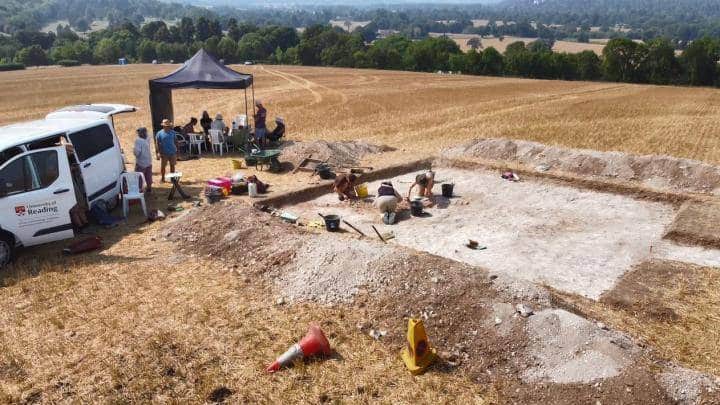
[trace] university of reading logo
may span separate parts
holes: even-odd
[[[59,210],[57,206],[57,201],[48,202],[37,204],[27,206],[27,214],[31,216],[35,215],[50,214],[56,214]],[[25,207],[22,208],[25,209]]]
[[[26,213],[26,207],[24,206],[16,206],[15,208],[15,212],[17,216],[24,216]]]

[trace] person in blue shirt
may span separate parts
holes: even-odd
[[[162,128],[156,135],[157,149],[160,155],[161,165],[161,182],[165,182],[165,173],[167,164],[170,163],[170,172],[174,173],[177,160],[177,145],[176,132],[172,129],[173,125],[171,121],[167,119],[164,119],[161,124]]]

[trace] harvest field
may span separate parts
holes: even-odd
[[[668,361],[717,376],[720,372],[718,324],[720,280],[712,260],[676,261],[676,256],[639,246],[631,264],[637,268],[620,275],[615,288],[608,283],[583,295],[549,279],[548,289],[520,283],[520,298],[497,287],[508,282],[504,274],[490,276],[483,266],[505,274],[503,257],[462,260],[477,251],[429,255],[429,249],[414,250],[413,222],[397,224],[398,244],[320,233],[282,223],[237,200],[174,214],[174,219],[145,225],[136,214],[127,225],[101,231],[106,245],[102,251],[68,258],[58,254],[64,242],[26,250],[0,281],[0,344],[0,402],[138,402],[323,403],[327,402],[586,403],[672,403],[655,376]],[[363,159],[363,163],[380,166],[440,155],[441,151],[478,138],[505,138],[540,142],[551,146],[643,154],[662,154],[720,165],[720,138],[715,134],[720,115],[720,93],[714,89],[532,80],[348,69],[283,66],[235,67],[255,75],[255,96],[263,100],[270,117],[283,116],[290,141],[364,141],[393,150]],[[564,242],[598,236],[599,221],[612,220],[618,242],[606,241],[604,255],[613,260],[616,247],[637,242],[619,221],[643,210],[655,225],[672,221],[684,200],[673,193],[618,197],[605,190],[589,191],[539,176],[516,184],[499,180],[493,171],[476,171],[457,184],[471,191],[448,206],[434,208],[434,224],[450,227],[482,209],[514,207],[507,199],[522,200],[520,223],[538,235],[555,231],[557,255]],[[114,118],[126,155],[132,148],[135,127],[149,126],[148,80],[172,72],[175,64],[35,69],[0,74],[0,125],[42,117],[48,112],[70,104],[110,102],[137,105],[140,111]],[[398,357],[408,316],[425,317],[430,339],[447,362],[421,377],[411,377]],[[320,323],[337,352],[328,359],[303,363],[274,375],[263,374],[264,367],[303,335],[310,321]],[[243,91],[182,90],[173,92],[178,125],[206,110],[229,117],[244,112]],[[230,158],[203,156],[201,160],[178,163],[188,189],[197,196],[205,179],[231,171]],[[685,371],[668,377],[680,397],[720,382]],[[258,174],[273,185],[273,193],[319,184],[306,174]],[[515,315],[514,304],[527,295],[537,313],[528,319]],[[150,204],[163,210],[168,185],[158,185]],[[607,367],[575,369],[580,361],[598,362],[598,355]],[[607,209],[598,219],[575,208],[590,201],[584,209]],[[558,215],[558,222],[535,224],[549,212]],[[496,234],[512,242],[512,229],[506,226]],[[374,213],[356,217],[366,225],[377,219]],[[605,323],[603,328],[560,307]],[[465,177],[468,169],[446,169],[446,173]],[[441,243],[456,243],[448,231]],[[338,290],[337,278],[352,287]],[[343,301],[348,294],[357,298],[353,305]],[[523,200],[523,193],[534,192],[537,198]],[[636,345],[618,334],[627,331]],[[505,195],[506,183],[518,187]],[[368,333],[388,332],[373,340]],[[544,258],[548,270],[553,264],[550,256]],[[295,303],[297,297],[318,298]]]
[[[255,74],[256,97],[264,100],[271,116],[282,116],[287,120],[289,139],[364,140],[400,148],[421,155],[479,137],[499,137],[530,140],[552,145],[608,151],[612,150],[642,154],[664,154],[720,164],[720,140],[715,131],[720,118],[720,94],[716,89],[634,85],[628,84],[551,81],[326,68],[259,66],[237,68]],[[50,110],[76,103],[105,102],[129,103],[140,107],[141,112],[117,117],[117,124],[126,147],[130,147],[136,126],[149,126],[147,80],[171,72],[175,65],[132,65],[91,67],[39,69],[3,73],[0,77],[0,125],[44,116]],[[176,119],[179,123],[200,114],[203,109],[229,117],[244,112],[243,92],[186,90],[174,92]]]
[[[466,52],[472,48],[467,43],[472,37],[480,38],[483,49],[493,47],[501,53],[504,53],[508,45],[518,41],[525,42],[526,45],[534,41],[538,40],[538,38],[533,38],[506,36],[502,38],[492,37],[484,37],[472,34],[452,34],[430,33],[429,36],[446,36],[455,41],[462,51]],[[590,50],[601,56],[605,44],[593,42],[585,43],[559,40],[554,42],[553,51],[558,52],[575,53],[579,53],[586,50]]]

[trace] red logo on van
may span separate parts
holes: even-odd
[[[24,216],[26,213],[26,207],[24,206],[16,206],[15,209],[16,215],[19,216]]]

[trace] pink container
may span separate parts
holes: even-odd
[[[208,185],[214,186],[222,188],[225,192],[225,196],[226,195],[230,194],[232,186],[232,182],[230,178],[222,177],[218,178],[212,179],[207,182]]]

